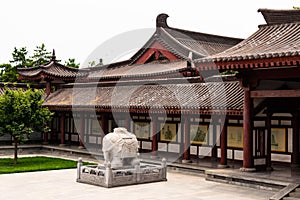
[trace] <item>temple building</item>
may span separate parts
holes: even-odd
[[[100,66],[78,69],[69,68],[58,63],[54,53],[51,61],[46,65],[20,69],[18,72],[21,79],[34,80],[45,87],[47,96],[43,105],[56,113],[51,123],[52,132],[44,134],[44,142],[63,145],[70,144],[92,148],[102,147],[102,137],[120,125],[137,135],[141,152],[150,152],[154,157],[164,153],[177,155],[183,163],[201,157],[211,157],[219,160],[219,167],[227,167],[227,159],[243,160],[243,171],[253,171],[259,169],[271,169],[273,160],[288,162],[296,166],[300,164],[299,149],[299,130],[300,62],[300,10],[277,10],[259,9],[266,21],[265,25],[260,25],[257,31],[248,38],[241,39],[189,31],[168,26],[167,21],[168,15],[160,14],[156,21],[156,31],[140,50],[127,60]]]

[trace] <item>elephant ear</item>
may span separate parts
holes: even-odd
[[[114,145],[114,143],[112,143],[110,139],[106,137],[103,138],[103,142],[102,151],[104,152],[111,151],[113,149]]]

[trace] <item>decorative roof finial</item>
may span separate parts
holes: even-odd
[[[193,60],[193,52],[190,51],[188,57],[188,61],[190,64],[189,68],[190,67],[194,69],[195,69],[195,64]]]
[[[53,51],[52,55],[51,60],[54,61],[56,60],[55,51],[55,49],[53,49]]]
[[[168,28],[167,19],[169,16],[167,14],[161,13],[163,14],[159,14],[157,17],[156,22],[156,27]]]

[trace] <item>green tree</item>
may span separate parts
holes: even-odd
[[[96,65],[96,62],[94,60],[87,63],[90,65],[87,67],[92,67]]]
[[[11,64],[1,64],[0,67],[1,70],[0,77],[1,75],[0,80],[2,82],[16,82],[18,78],[17,70],[15,66],[14,68]]]
[[[89,62],[88,63],[88,67],[96,67],[104,65],[102,57],[101,59],[100,57],[99,62],[97,62],[94,60],[93,60]]]
[[[35,48],[33,56],[29,57],[32,59],[32,66],[37,66],[45,64],[50,61],[52,57],[52,53],[47,51],[47,50],[43,42],[41,46],[36,46],[36,50]]]
[[[0,136],[7,134],[11,135],[13,139],[14,143],[14,164],[17,164],[18,154],[18,144],[23,142],[35,131],[41,132],[45,132],[50,130],[47,124],[51,119],[52,114],[47,107],[42,107],[43,99],[43,92],[37,90],[33,90],[29,88],[25,91],[21,89],[16,90],[12,90],[6,87],[4,94],[0,96],[0,125]]]
[[[26,48],[26,47],[17,48],[15,47],[12,53],[12,57],[13,59],[9,61],[12,64],[2,64],[0,65],[1,73],[1,82],[17,82],[18,80],[17,68],[31,67],[32,65],[32,59],[31,61],[28,57],[28,52]]]
[[[80,67],[80,63],[76,63],[75,60],[75,58],[69,58],[68,61],[65,61],[65,65],[71,67],[75,68],[79,68]]]
[[[13,60],[10,61],[11,64],[16,68],[31,67],[32,65],[32,61],[28,56],[28,52],[26,48],[27,47],[22,47],[18,49],[15,47],[13,52],[12,54]]]

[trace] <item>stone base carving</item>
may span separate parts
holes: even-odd
[[[82,162],[81,157],[78,161],[77,170],[77,182],[90,184],[104,187],[108,188],[120,186],[139,184],[154,182],[163,181],[167,181],[166,173],[167,173],[166,159],[163,159],[161,165],[140,164],[138,161],[134,167],[130,168],[131,167],[122,167],[115,169],[112,168],[110,163],[106,163],[105,165],[91,166],[82,166]]]

